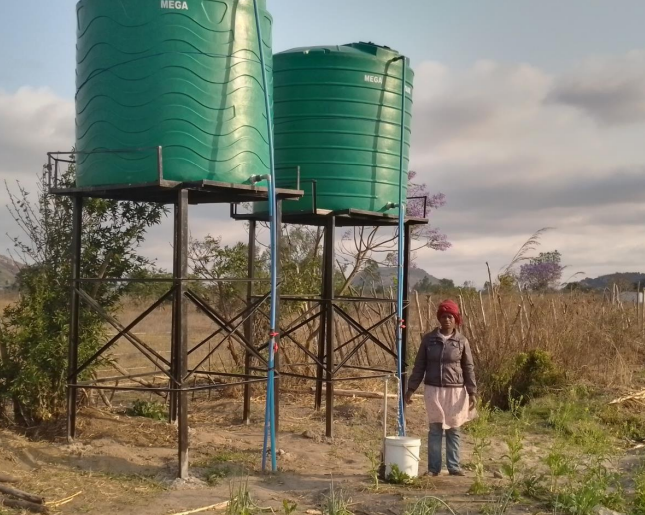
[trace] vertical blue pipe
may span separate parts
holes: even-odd
[[[275,444],[275,432],[274,387],[276,341],[277,293],[277,262],[278,258],[276,213],[277,209],[275,175],[273,130],[268,80],[265,61],[261,23],[257,0],[253,0],[254,11],[258,38],[260,60],[265,101],[265,107],[269,152],[269,162],[270,174],[268,178],[269,194],[270,240],[270,248],[271,262],[270,266],[271,286],[270,317],[269,357],[267,369],[267,390],[265,414],[265,423],[262,465],[263,472],[266,468],[266,458],[268,441],[270,437],[270,446],[272,471],[277,471],[277,464]]]
[[[399,200],[398,204],[399,208],[398,225],[398,271],[397,294],[397,375],[399,384],[398,389],[398,424],[399,436],[405,436],[406,432],[405,424],[404,405],[404,396],[402,374],[403,374],[402,365],[404,358],[402,355],[402,334],[404,321],[403,318],[403,300],[404,298],[403,286],[404,241],[404,223],[406,212],[406,205],[404,202],[404,181],[407,180],[407,176],[404,172],[405,122],[406,98],[406,58],[402,55],[400,58],[402,64],[401,111],[400,152],[400,157],[399,166],[400,170],[399,185]]]

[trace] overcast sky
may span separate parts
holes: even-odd
[[[548,226],[557,228],[543,238],[542,250],[559,249],[572,273],[580,271],[593,276],[617,271],[645,271],[645,44],[642,26],[645,9],[643,0],[462,0],[455,2],[432,0],[402,0],[396,3],[379,0],[267,0],[274,19],[274,49],[278,51],[297,46],[369,40],[392,47],[411,57],[416,72],[413,123],[412,167],[433,192],[444,192],[448,205],[431,214],[431,223],[445,231],[453,245],[447,252],[420,251],[417,264],[435,276],[484,284],[487,260],[494,272],[509,261],[519,246],[536,230]],[[75,143],[73,114],[75,41],[74,0],[24,0],[3,3],[0,19],[0,178],[32,184],[48,150],[68,150]],[[221,234],[227,242],[236,241],[244,231],[239,223],[212,223],[225,217],[225,207],[196,211],[191,228],[195,235]],[[146,252],[167,264],[170,251],[168,226],[154,230],[146,245]],[[10,245],[5,233],[16,233],[5,211],[0,218],[0,254]],[[0,195],[0,205],[7,201],[4,191]]]

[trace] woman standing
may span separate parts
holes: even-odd
[[[447,467],[450,475],[461,476],[465,475],[460,466],[460,426],[476,417],[475,407],[477,390],[472,356],[468,340],[457,330],[462,323],[458,305],[454,301],[447,300],[440,304],[436,315],[441,326],[423,337],[409,381],[405,399],[407,404],[411,404],[414,392],[424,380],[424,396],[429,425],[428,442],[428,473],[438,477],[442,467],[442,442],[444,430],[446,435],[446,457]]]

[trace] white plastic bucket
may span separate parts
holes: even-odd
[[[390,474],[392,469],[392,465],[397,465],[400,472],[407,474],[410,478],[418,476],[418,468],[420,457],[421,440],[417,438],[395,436],[385,437],[384,461],[386,468],[385,475],[386,479]]]

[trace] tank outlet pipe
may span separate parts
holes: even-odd
[[[402,55],[397,57],[394,61],[402,61],[401,106],[400,139],[399,174],[398,224],[397,293],[397,325],[396,329],[397,359],[398,401],[398,430],[399,436],[406,436],[406,429],[404,407],[404,398],[405,394],[403,390],[404,382],[402,378],[404,372],[403,365],[405,358],[402,354],[402,340],[405,323],[403,319],[404,285],[404,241],[406,206],[404,195],[404,181],[407,181],[407,176],[404,172],[405,127],[406,105],[407,58]]]
[[[265,174],[263,175],[253,175],[250,177],[250,181],[252,184],[256,184],[265,180],[269,182],[271,182],[271,175],[269,174]]]
[[[262,464],[262,470],[266,472],[267,447],[270,447],[271,463],[271,471],[277,472],[275,420],[275,401],[274,396],[275,374],[275,356],[278,351],[277,313],[278,289],[277,280],[278,258],[278,232],[276,216],[277,210],[277,199],[275,181],[274,139],[269,90],[262,33],[262,25],[257,0],[253,0],[253,4],[259,48],[259,54],[262,76],[262,84],[264,92],[265,108],[269,154],[269,175],[264,177],[268,179],[269,189],[270,249],[270,310],[269,357],[267,365],[267,386]]]

